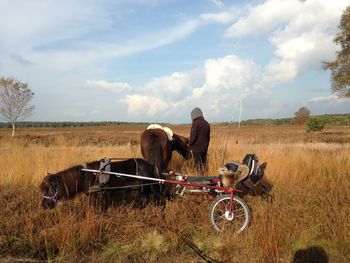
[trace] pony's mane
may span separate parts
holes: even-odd
[[[179,142],[182,146],[186,146],[187,142],[187,138],[185,137],[174,133],[173,136],[175,140]]]

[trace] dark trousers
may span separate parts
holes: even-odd
[[[202,173],[207,170],[207,152],[192,152],[195,164],[196,169]]]

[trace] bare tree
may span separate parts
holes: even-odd
[[[0,78],[0,113],[7,121],[11,123],[12,127],[12,136],[14,136],[16,123],[20,120],[25,118],[31,115],[34,109],[34,105],[29,105],[34,95],[34,93],[29,89],[28,83],[24,83],[17,80],[13,78]]]
[[[305,106],[300,108],[299,109],[296,113],[295,111],[295,116],[293,120],[293,123],[296,124],[305,124],[308,119],[309,119],[310,115],[310,110],[306,107]]]

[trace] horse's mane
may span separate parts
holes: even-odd
[[[48,190],[53,184],[57,184],[57,189],[63,197],[69,199],[74,197],[78,191],[84,187],[84,181],[88,179],[88,174],[92,173],[86,173],[85,176],[81,176],[81,169],[88,167],[88,168],[93,169],[98,169],[100,161],[93,161],[91,162],[85,164],[87,165],[76,165],[66,169],[53,174],[49,174],[45,177],[40,185],[40,189],[44,192]]]

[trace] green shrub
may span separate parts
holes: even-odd
[[[307,123],[307,132],[322,131],[322,130],[324,127],[324,122],[322,120],[314,118],[310,118],[307,122],[306,125]]]

